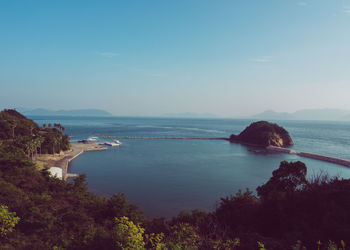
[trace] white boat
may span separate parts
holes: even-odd
[[[98,141],[98,137],[89,137],[87,140],[87,141],[96,142]]]
[[[113,146],[111,147],[116,146],[120,146],[121,144],[114,142],[105,142],[104,145]]]
[[[121,145],[122,143],[118,140],[114,140],[114,143]]]
[[[98,142],[98,137],[89,137],[88,139],[78,140],[78,142],[86,144],[90,143],[94,143]]]

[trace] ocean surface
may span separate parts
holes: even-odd
[[[89,190],[95,193],[107,196],[120,192],[125,193],[129,202],[138,205],[149,217],[158,217],[163,216],[168,218],[176,215],[181,211],[189,211],[196,209],[211,211],[220,202],[220,198],[236,193],[240,189],[244,190],[248,188],[255,192],[256,187],[265,183],[272,176],[272,171],[278,168],[281,161],[302,161],[307,165],[309,178],[323,172],[333,176],[338,176],[342,178],[350,178],[350,168],[297,156],[277,153],[269,153],[257,148],[249,147],[231,143],[221,140],[158,140],[122,139],[122,147],[109,147],[107,151],[87,152],[75,159],[70,165],[69,171],[73,173],[86,173]],[[73,137],[72,142],[98,134],[117,136],[175,137],[228,137],[233,133],[238,134],[254,120],[228,119],[186,119],[164,118],[96,117],[42,117],[34,116],[30,118],[40,125],[44,123],[59,123],[66,128],[66,133]],[[288,130],[295,144],[292,148],[298,151],[316,153],[350,160],[350,122],[294,121],[274,121]]]

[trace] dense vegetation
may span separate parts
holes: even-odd
[[[215,210],[209,213],[196,210],[189,213],[181,213],[169,221],[162,218],[148,219],[136,206],[128,204],[123,194],[116,194],[109,198],[100,197],[88,192],[84,174],[70,183],[49,177],[47,171],[37,171],[27,153],[12,137],[11,126],[0,140],[0,249],[182,249],[302,249],[303,245],[309,249],[336,249],[336,245],[343,248],[350,235],[350,180],[330,179],[321,175],[308,182],[306,178],[307,167],[301,162],[281,162],[280,167],[275,170],[267,183],[257,188],[257,196],[248,190],[222,199]],[[28,125],[32,124],[28,119]]]
[[[27,155],[32,157],[36,154],[48,154],[58,153],[62,150],[68,150],[70,147],[69,139],[68,135],[63,135],[62,132],[66,129],[59,124],[50,125],[52,124],[45,125],[41,128],[31,120],[26,118],[15,110],[5,110],[0,113],[0,140],[18,148],[21,148]]]
[[[238,142],[256,145],[261,146],[276,146],[280,147],[293,145],[294,143],[289,134],[283,127],[276,125],[278,124],[271,123],[264,121],[258,121],[260,122],[255,122],[251,124],[244,130],[238,135],[231,134],[230,139],[231,142]]]

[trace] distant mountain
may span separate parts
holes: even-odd
[[[17,110],[25,115],[51,116],[112,116],[112,114],[104,110],[96,109],[86,109],[66,110],[51,110],[40,108],[35,109],[17,108]]]
[[[286,120],[293,119],[292,116],[292,114],[285,112],[276,112],[272,110],[268,110],[261,113],[257,114],[251,117],[254,118],[268,120]]]
[[[335,121],[350,120],[350,110],[330,109],[305,109],[303,110],[299,110],[293,113],[281,112],[277,112],[270,110],[251,116],[255,119],[274,120],[333,120]]]
[[[162,115],[163,117],[176,118],[217,118],[217,116],[213,114],[209,113],[193,113],[188,112],[184,113],[169,113]]]

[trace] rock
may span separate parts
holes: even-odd
[[[260,121],[251,124],[243,131],[238,135],[231,134],[230,138],[230,142],[234,142],[250,144],[254,145],[267,147],[268,146],[273,146],[282,147],[294,145],[294,143],[289,134],[284,128],[276,124],[265,121]]]

